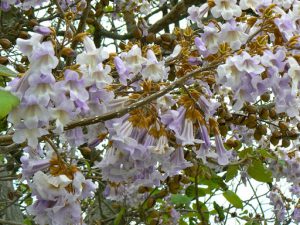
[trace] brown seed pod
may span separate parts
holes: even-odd
[[[37,26],[39,24],[37,20],[33,19],[31,19],[30,21],[29,19],[28,25],[31,27]]]
[[[269,119],[269,110],[265,108],[262,108],[259,114],[260,118],[265,120]]]
[[[156,210],[152,210],[149,214],[149,217],[154,218],[158,218],[160,216],[160,212]]]
[[[262,134],[257,130],[259,129],[255,129],[254,135],[253,135],[255,139],[255,140],[259,141],[262,137]]]
[[[172,37],[172,35],[168,33],[164,33],[166,34],[163,34],[160,36],[162,40],[163,41],[169,43],[171,43],[173,41],[174,37]]]
[[[18,37],[24,39],[29,39],[30,37],[30,35],[25,31],[20,31]]]
[[[147,207],[147,208],[151,208],[155,205],[156,201],[153,197],[149,197],[146,203]]]
[[[269,115],[271,119],[275,120],[279,117],[278,116],[276,112],[275,108],[271,108],[269,111]]]
[[[61,55],[65,57],[73,57],[77,54],[76,53],[73,49],[68,47],[64,47],[61,51]]]
[[[226,141],[226,145],[231,148],[233,148],[237,147],[238,143],[235,141],[237,140],[235,140],[231,138]]]
[[[220,127],[219,125],[220,134],[224,137],[226,137],[228,130],[228,126],[226,125],[221,125]]]
[[[141,186],[138,188],[138,193],[146,193],[150,191],[150,188],[149,187]]]
[[[148,43],[152,43],[156,41],[156,35],[153,33],[149,33],[146,37],[146,42]]]
[[[1,38],[0,40],[0,44],[2,48],[6,50],[7,49],[8,49],[12,46],[11,42],[7,39],[5,38]]]
[[[108,6],[109,4],[109,0],[101,0],[101,4],[104,6]]]
[[[142,37],[142,31],[137,27],[136,27],[133,32],[133,36],[137,39],[141,39]]]
[[[151,225],[158,225],[159,223],[159,219],[151,219],[150,223],[148,224]]]
[[[220,125],[222,125],[226,123],[225,119],[223,118],[218,118],[218,120],[217,120]]]
[[[279,138],[277,138],[273,136],[271,136],[270,141],[275,147],[279,142]]]
[[[265,102],[268,102],[270,99],[270,94],[269,93],[265,93],[261,96],[261,100]]]
[[[282,141],[282,145],[281,143],[282,147],[289,147],[291,142],[289,138],[283,138]]]
[[[0,57],[0,64],[3,65],[7,65],[9,61],[7,57],[1,56]]]
[[[298,133],[293,129],[289,131],[286,131],[286,135],[292,140],[296,140],[298,137]]]
[[[257,129],[260,134],[265,135],[267,134],[267,127],[268,126],[264,125],[261,124],[257,126]]]
[[[281,131],[287,131],[288,129],[288,124],[286,122],[280,121],[279,124],[278,124]]]
[[[246,106],[246,111],[249,113],[256,114],[257,110],[257,107],[253,105],[250,105]]]
[[[173,182],[171,182],[168,184],[169,190],[170,193],[175,194],[179,191],[180,185],[181,184],[171,181]]]
[[[162,190],[153,196],[156,198],[163,198],[168,195],[168,191],[165,189]]]
[[[274,130],[276,131],[273,131],[272,136],[276,137],[277,138],[281,138],[282,137],[282,133],[278,130]]]
[[[90,17],[89,16],[86,20],[86,23],[89,24],[94,24],[95,20],[94,18]]]

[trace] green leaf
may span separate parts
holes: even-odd
[[[88,33],[93,34],[95,33],[95,27],[93,25],[89,24],[88,25],[89,29],[87,31]]]
[[[30,218],[27,218],[23,220],[23,224],[26,225],[32,225],[32,222]]]
[[[248,168],[247,172],[249,176],[258,181],[263,182],[272,182],[272,172],[266,168],[260,160],[254,159],[251,164]]]
[[[0,76],[11,77],[16,77],[18,74],[11,70],[5,66],[4,65],[0,65]]]
[[[217,212],[219,217],[220,222],[221,220],[222,222],[225,218],[223,207],[219,206],[215,201],[213,202],[214,208]]]
[[[186,196],[193,198],[195,197],[195,192],[196,194],[195,187],[194,185],[191,185],[187,187],[185,191]]]
[[[230,167],[229,165],[227,170],[226,177],[226,182],[230,181],[231,180],[235,177],[237,176],[238,172],[238,165],[231,165]]]
[[[265,158],[271,158],[273,159],[276,158],[265,149],[258,149],[257,152],[262,156]]]
[[[229,202],[235,207],[238,208],[243,208],[243,204],[241,199],[240,199],[238,195],[237,195],[233,192],[229,190],[227,190],[227,191],[223,193],[223,195],[227,200]]]
[[[193,198],[195,198],[196,194],[196,189],[194,185],[191,185],[187,187],[185,191],[186,196]],[[198,188],[198,196],[200,197],[207,196],[205,195],[210,193],[211,192],[207,189],[203,188]]]
[[[254,148],[250,147],[248,148],[247,148],[243,150],[240,152],[239,153],[239,157],[242,158],[246,158],[253,155],[253,149]]]
[[[8,91],[0,90],[0,119],[4,118],[5,116],[9,114],[9,113],[13,108],[19,104],[19,99],[15,96],[9,92]]]
[[[120,211],[116,217],[114,221],[113,225],[120,225],[121,223],[121,219],[122,221],[123,215],[124,215],[126,210],[125,207],[122,207]]]
[[[175,194],[174,193],[171,197],[171,201],[172,203],[177,205],[184,204],[189,204],[191,202],[192,198],[185,195]]]

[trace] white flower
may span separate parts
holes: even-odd
[[[299,82],[300,80],[300,67],[298,63],[295,59],[294,57],[288,57],[288,62],[290,67],[288,71],[288,75],[291,77],[292,85],[292,91],[297,91]]]
[[[16,130],[13,136],[13,141],[16,143],[22,143],[26,141],[27,140],[30,147],[36,148],[38,144],[38,138],[44,135],[48,134],[49,133],[45,130],[41,128],[33,128],[29,129],[24,126],[25,125],[20,125],[20,128],[22,129],[16,129]]]
[[[246,43],[247,39],[248,39],[248,35],[244,33],[242,29],[234,22],[232,21],[233,22],[228,22],[222,25],[222,29],[219,36],[219,41],[229,43],[230,46],[232,50],[239,50],[242,45],[242,44]]]
[[[19,49],[20,49],[23,54],[29,57],[31,56],[33,50],[38,43],[40,43],[43,37],[44,36],[37,33],[29,32],[29,33],[31,36],[31,38],[27,40],[18,38],[16,41]]]
[[[52,72],[50,71],[56,67],[58,63],[58,59],[55,55],[55,53],[51,41],[47,41],[37,45],[33,50],[30,58],[29,59],[31,63],[31,70],[35,72],[39,71],[43,74],[48,74]]]
[[[255,10],[261,2],[256,0],[240,0],[240,3],[239,4],[242,10],[245,10],[251,8],[253,10]]]
[[[219,18],[221,15],[225,20],[229,20],[233,18],[234,16],[237,17],[241,16],[242,12],[240,7],[237,5],[236,4],[236,0],[215,0],[215,5],[211,10],[212,15],[216,18]]]
[[[34,174],[32,187],[41,198],[45,200],[56,200],[56,197],[62,195],[62,193],[66,192],[65,187],[69,185],[72,181],[66,175],[62,175],[56,176],[47,175],[41,171],[39,171]]]
[[[143,65],[146,61],[146,60],[142,55],[141,49],[136,45],[134,45],[128,53],[125,53],[121,55],[125,62],[127,69],[128,67],[131,73],[136,74],[140,72],[142,68],[142,63]]]
[[[78,64],[85,64],[89,66],[92,71],[100,62],[101,64],[104,60],[108,59],[109,55],[102,47],[97,49],[94,43],[89,37],[85,36],[83,41],[85,52],[82,53],[77,56],[76,60]]]
[[[164,61],[158,62],[156,57],[153,51],[152,50],[148,50],[147,55],[147,62],[146,66],[141,72],[143,78],[146,79],[148,79],[157,82],[167,78],[167,71],[164,65]]]

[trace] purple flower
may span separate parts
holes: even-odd
[[[31,57],[29,59],[31,63],[31,70],[35,72],[39,71],[43,74],[47,74],[52,72],[50,71],[55,68],[58,64],[58,60],[54,52],[53,46],[51,41],[47,41],[40,44],[33,43],[37,46],[33,48],[33,49]]]
[[[292,218],[296,223],[300,223],[300,208],[298,207],[296,207],[293,212],[292,214]]]
[[[215,136],[216,152],[218,156],[218,163],[221,165],[227,165],[229,162],[229,160],[232,155],[231,151],[227,151],[224,147],[222,139],[220,134],[216,134]]]
[[[219,42],[221,43],[225,42],[229,44],[232,50],[236,50],[240,49],[241,46],[247,42],[248,36],[242,29],[242,28],[238,26],[236,22],[233,20],[231,20],[226,23],[222,25],[221,30],[219,37]]]
[[[178,174],[178,172],[191,166],[192,166],[192,163],[189,162],[184,159],[184,155],[183,148],[179,147],[181,148],[177,148],[170,156],[169,160],[162,162],[162,170],[166,173],[164,177],[171,176]]]
[[[42,35],[46,36],[51,34],[52,32],[53,31],[49,28],[44,26],[35,26],[33,29],[33,31]]]
[[[278,221],[282,222],[285,218],[286,214],[286,208],[280,194],[275,190],[274,190],[270,192],[269,196],[268,196],[274,208],[274,212],[276,217]]]

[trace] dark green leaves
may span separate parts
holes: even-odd
[[[243,204],[241,199],[240,199],[238,195],[237,195],[233,192],[229,190],[227,190],[227,191],[223,193],[223,195],[227,200],[229,202],[235,207],[238,208],[243,208]]]
[[[15,96],[9,92],[8,91],[0,90],[0,119],[4,118],[5,116],[9,114],[9,113],[13,108],[19,104],[19,99]]]
[[[237,176],[238,172],[238,167],[239,169],[238,165],[231,165],[230,167],[229,165],[227,170],[226,177],[226,182],[230,181],[231,180],[235,177]]]
[[[272,182],[272,172],[267,169],[260,160],[258,160],[254,159],[248,168],[248,170],[247,171],[249,176],[254,179],[261,182]]]
[[[171,202],[177,205],[184,204],[189,204],[191,202],[192,198],[185,195],[175,194],[171,196]]]

